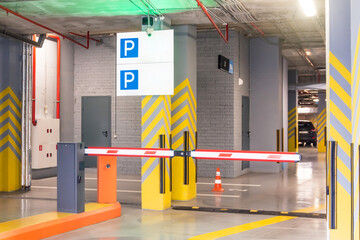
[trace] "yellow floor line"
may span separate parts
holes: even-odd
[[[49,212],[47,213],[41,214],[27,217],[10,221],[0,223],[0,233],[32,225],[45,222],[56,219],[63,218],[74,214],[70,213],[50,212]],[[106,204],[90,203],[85,205],[85,210],[86,212],[95,210],[112,205],[110,204]]]
[[[200,235],[191,238],[188,240],[211,240],[243,232],[270,225],[282,222],[293,219],[298,217],[278,216],[254,222],[241,225],[224,229],[213,232]],[[308,213],[313,212],[324,209],[325,205],[323,204],[322,205],[301,209],[294,211],[295,212],[306,212]]]

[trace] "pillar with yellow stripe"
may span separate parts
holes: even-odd
[[[360,134],[360,19],[358,11],[360,8],[360,2],[353,0],[351,2],[351,61],[352,65],[351,74],[351,103],[352,117],[351,121],[352,129],[352,141],[354,145],[353,160],[354,173],[353,176],[353,215],[352,220],[353,218],[354,239],[360,239],[359,222],[359,194],[359,156]]]
[[[0,38],[0,120],[0,192],[9,192],[17,190],[21,188],[21,91],[22,63],[21,59],[22,49],[22,44],[16,41],[4,38]]]
[[[288,84],[289,88],[288,93],[288,151],[291,152],[298,152],[298,115],[297,108],[298,100],[298,96],[296,88],[297,78],[297,71],[295,70],[289,70],[288,73]]]
[[[359,123],[353,121],[353,109],[352,104],[354,85],[352,74],[352,69],[358,64],[352,65],[353,46],[352,44],[353,33],[350,28],[352,22],[351,18],[352,0],[328,0],[327,16],[328,20],[327,25],[327,47],[327,111],[326,115],[328,140],[334,141],[338,142],[335,167],[328,164],[328,169],[335,168],[336,175],[330,175],[329,178],[335,180],[335,195],[327,195],[328,207],[328,226],[330,230],[330,239],[336,240],[341,239],[353,239],[352,220],[355,220],[354,213],[352,209],[352,187],[351,162],[352,158],[351,145],[353,138],[353,130]]]
[[[175,46],[174,58],[175,66],[175,85],[174,94],[171,98],[172,103],[171,108],[172,148],[175,150],[184,150],[184,131],[189,131],[189,138],[190,150],[195,148],[195,133],[197,129],[197,117],[196,86],[196,26],[183,25],[174,27],[175,38],[174,36]],[[186,201],[196,197],[196,165],[195,159],[190,158],[188,168],[185,170],[185,160],[181,157],[173,157],[172,178],[172,199]],[[188,176],[187,180],[184,175]]]
[[[142,177],[141,179],[142,185],[142,209],[163,210],[171,207],[170,176],[170,160],[165,158],[165,167],[164,171],[161,171],[159,158],[143,158],[142,161],[141,173]],[[142,148],[159,148],[159,135],[165,135],[165,148],[170,148],[169,144],[169,140],[171,124],[171,100],[170,96],[147,96],[142,98]],[[164,191],[161,193],[161,184],[164,184]]]
[[[325,102],[326,97],[326,93],[324,92],[319,92],[318,96],[319,98],[318,106],[317,125],[317,142],[318,152],[326,152],[326,140],[327,136],[326,131],[326,100]]]

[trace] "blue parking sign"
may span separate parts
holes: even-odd
[[[138,90],[138,70],[121,70],[120,73],[120,90]]]
[[[137,58],[138,56],[138,38],[130,38],[126,39],[120,39],[120,58]]]

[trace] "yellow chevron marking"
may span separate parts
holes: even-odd
[[[349,94],[344,91],[344,90],[336,81],[331,75],[330,77],[330,82],[331,88],[344,102],[349,108],[350,110],[351,108],[351,96],[349,96]]]
[[[2,127],[0,129],[0,135],[4,133],[6,130],[10,130],[11,134],[12,133],[19,143],[20,145],[21,143],[21,138],[18,134],[14,129],[10,123],[9,122],[7,123]]]
[[[19,155],[21,155],[21,151],[20,149],[14,141],[8,134],[7,136],[6,136],[2,139],[0,141],[0,147],[1,147],[8,142],[10,142],[10,143],[15,149]]]
[[[149,158],[144,165],[145,166],[142,166],[141,170],[141,174],[142,176],[154,161],[155,160],[157,159],[155,158]]]
[[[164,113],[164,109],[162,109],[159,113],[152,121],[150,125],[148,125],[148,126],[142,133],[142,141],[146,140],[145,139],[154,128],[160,121],[161,120],[163,119],[165,114]],[[166,125],[167,125],[167,121],[164,121]]]
[[[1,117],[0,115],[0,123],[7,119],[8,118],[10,118],[13,123],[17,128],[20,132],[21,130],[21,125],[18,121],[10,111],[5,112]]]
[[[171,111],[173,111],[181,104],[185,101],[188,100],[190,100],[189,95],[189,93],[187,92],[185,93],[174,102],[171,105]],[[191,105],[192,107],[193,108],[191,101],[189,101],[189,105]]]
[[[351,120],[348,119],[344,114],[336,105],[336,104],[331,101],[330,102],[330,108],[333,110],[331,110],[334,115],[342,124],[349,132],[350,134],[351,132]]]
[[[171,120],[172,124],[176,123],[182,116],[188,113],[188,107],[186,104],[186,106],[171,117]]]
[[[155,136],[152,136],[152,138],[147,144],[145,147],[146,148],[151,148],[155,146],[153,145],[157,143],[159,139],[159,135],[161,134],[165,134],[166,135],[165,129],[164,126],[160,126],[162,127],[153,135]]]
[[[15,94],[10,87],[8,87],[0,93],[0,99],[1,99],[7,95],[8,94],[10,94],[13,99],[17,104],[20,108],[21,106],[21,102],[17,96]]]
[[[331,51],[329,52],[330,64],[334,66],[336,70],[340,73],[349,84],[351,84],[351,74],[347,68],[338,60],[334,54]]]
[[[295,113],[296,107],[294,108],[288,112],[288,115],[290,115],[294,113]]]
[[[192,101],[195,106],[196,109],[197,107],[197,103],[194,96],[190,83],[188,79],[185,79],[184,81],[177,86],[174,90],[174,95],[178,94],[180,91],[186,87],[188,87],[188,91],[190,94]]]
[[[296,128],[291,128],[293,129],[289,130],[288,135],[289,136],[294,133],[295,129]]]
[[[327,114],[325,113],[326,109],[324,108],[320,113],[319,115],[318,113],[318,120],[320,115],[321,116],[320,119],[324,119],[322,118]]]
[[[174,137],[178,134],[185,128],[186,128],[187,125],[188,127],[188,119],[185,120],[174,129],[173,128],[172,133],[173,137]]]
[[[170,112],[171,110],[170,111],[171,107],[171,101],[167,101],[169,100],[167,99],[164,100],[165,104],[166,115],[168,122],[171,118],[171,114]],[[169,98],[169,96],[165,96],[165,98]]]
[[[17,116],[21,118],[21,114],[18,109],[17,109],[13,103],[10,99],[8,99],[1,104],[0,105],[0,111],[1,111],[8,106],[10,106],[16,114]]]
[[[146,121],[153,113],[160,104],[161,102],[162,104],[162,98],[160,97],[158,97],[156,101],[154,103],[149,109],[142,117],[142,126]]]
[[[296,118],[294,118],[294,119],[289,122],[288,121],[288,126],[291,126],[295,121],[296,123]]]
[[[145,96],[142,101],[142,108],[144,108],[150,100],[151,100],[152,96]]]
[[[339,146],[343,148],[346,153],[347,153],[349,152],[345,150],[347,149],[350,149],[350,146],[345,140],[342,136],[342,135],[338,133],[336,129],[331,125],[330,126],[330,135],[335,139],[333,140],[338,141]]]
[[[322,122],[326,121],[326,114],[324,114],[319,120],[318,118],[318,122],[324,123]],[[319,124],[320,126],[320,123]]]
[[[196,112],[193,105],[189,100],[189,96],[188,92],[186,92],[171,105],[171,109],[172,111],[174,110],[181,104],[186,100],[188,100],[188,102],[190,106],[192,112],[195,117],[195,121],[196,119],[197,121]]]
[[[173,149],[178,149],[181,145],[182,147],[183,142],[183,138],[179,138],[176,142],[173,143]]]
[[[351,172],[349,168],[344,164],[343,160],[338,157],[338,160],[341,160],[339,161],[337,161],[337,167],[340,172],[344,175],[349,182],[351,182]]]

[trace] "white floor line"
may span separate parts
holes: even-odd
[[[222,185],[227,186],[239,186],[256,187],[261,187],[261,185],[253,184],[244,184],[222,183]],[[131,179],[117,179],[117,181],[132,182],[141,182],[141,180]],[[207,185],[212,185],[215,183],[207,183],[203,182],[199,182],[196,184]],[[97,178],[93,178],[89,177],[90,178],[85,178],[85,180],[97,180]]]
[[[240,196],[236,195],[232,195],[214,194],[197,194],[197,196],[208,197],[216,197],[220,196],[221,197],[236,198],[240,198]],[[31,188],[38,189],[57,189],[57,187],[43,186],[31,186]],[[132,193],[141,193],[141,191],[129,190],[117,190],[117,192]],[[85,188],[86,191],[97,191],[97,189],[89,188]]]

